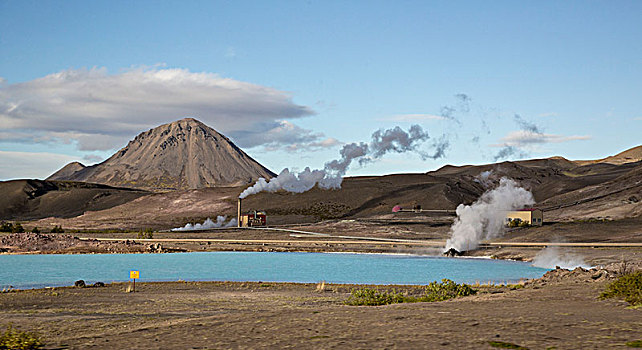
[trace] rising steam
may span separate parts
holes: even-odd
[[[478,247],[480,241],[501,236],[503,232],[504,223],[506,212],[522,208],[525,206],[534,204],[534,198],[531,192],[519,186],[513,179],[503,178],[499,181],[499,186],[486,192],[475,202],[471,205],[460,204],[456,209],[457,217],[450,230],[451,237],[447,240],[446,247],[446,251],[453,248],[460,252],[475,249]]]
[[[448,146],[448,141],[442,137],[433,144],[436,150],[434,154],[430,155],[418,149],[419,145],[431,138],[419,125],[412,125],[407,132],[398,127],[385,130],[378,130],[374,132],[370,143],[352,143],[344,145],[340,151],[340,158],[326,163],[324,169],[312,170],[306,167],[303,172],[297,173],[290,172],[286,167],[277,177],[268,180],[261,178],[252,186],[246,189],[240,194],[239,198],[244,198],[250,195],[264,191],[273,192],[281,190],[297,193],[308,191],[316,185],[323,189],[340,189],[343,178],[353,161],[357,161],[361,166],[382,157],[388,153],[397,153],[414,152],[419,154],[424,159],[430,158],[435,159],[443,157]]]
[[[201,230],[205,230],[214,228],[229,227],[233,227],[237,226],[237,222],[234,218],[225,224],[226,216],[217,216],[216,223],[209,218],[208,218],[201,224],[196,222],[193,226],[190,222],[183,227],[175,228],[171,229],[171,231],[186,231]]]
[[[550,269],[553,269],[559,266],[559,267],[567,269],[573,269],[577,267],[590,268],[591,266],[587,265],[582,257],[562,250],[556,246],[551,246],[541,250],[533,259],[533,266]]]

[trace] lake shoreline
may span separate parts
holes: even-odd
[[[142,281],[174,281],[178,280],[201,281],[256,281],[314,283],[324,280],[331,283],[375,284],[379,285],[394,284],[424,284],[434,280],[448,278],[458,282],[473,283],[477,281],[487,281],[515,283],[522,279],[537,278],[548,270],[532,266],[528,263],[474,258],[453,258],[419,255],[304,252],[193,252],[163,255],[157,254],[35,254],[0,256],[0,261],[6,269],[0,272],[0,286],[21,289],[70,285],[82,278],[85,283],[127,281],[131,270],[140,270]]]

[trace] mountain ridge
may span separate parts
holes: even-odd
[[[276,175],[253,159],[226,137],[194,118],[185,118],[174,122],[161,125],[139,134],[125,146],[103,162],[87,167],[77,162],[72,162],[51,175],[45,180],[55,180],[78,181],[96,183],[119,187],[138,188],[153,190],[176,190],[223,186],[234,186],[254,183],[259,177],[270,178]]]

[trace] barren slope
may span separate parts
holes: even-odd
[[[48,180],[67,180],[106,184],[112,186],[142,188],[155,190],[192,189],[207,187],[249,184],[255,181],[260,177],[269,178],[275,175],[250,157],[228,139],[213,129],[192,118],[188,118],[163,125],[140,134],[126,146],[104,162],[72,172],[83,166],[79,164],[72,167],[68,165],[48,178]]]
[[[53,216],[58,217],[74,217],[82,214],[86,211],[92,210],[96,211],[102,210],[123,204],[145,195],[146,191],[110,187],[105,185],[91,184],[77,182],[30,180],[15,180],[11,181],[0,182],[0,220],[20,220],[35,219]]]

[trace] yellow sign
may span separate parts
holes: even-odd
[[[139,271],[130,271],[130,278],[133,279],[139,279]]]

